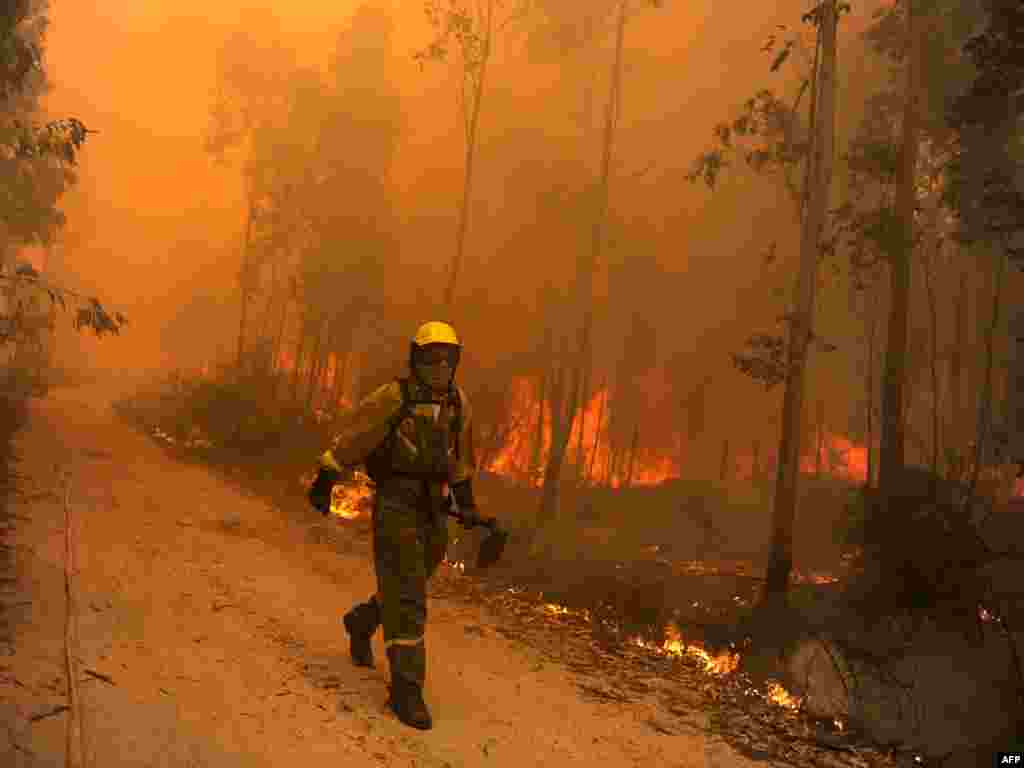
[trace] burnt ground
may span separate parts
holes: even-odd
[[[480,476],[477,495],[486,511],[499,517],[513,532],[504,560],[485,573],[471,568],[477,542],[453,523],[452,566],[435,579],[434,599],[488,608],[496,632],[551,654],[566,668],[596,671],[604,687],[581,681],[583,694],[621,704],[637,694],[631,679],[649,680],[650,651],[635,644],[638,638],[660,646],[669,623],[678,626],[686,643],[696,643],[711,653],[740,650],[741,665],[737,673],[708,683],[698,658],[675,659],[676,666],[695,663],[706,706],[720,715],[721,737],[742,752],[793,765],[816,760],[791,754],[794,743],[815,753],[837,737],[856,744],[858,760],[877,753],[864,744],[888,745],[915,764],[972,765],[969,745],[975,737],[1003,739],[991,727],[1013,696],[1004,679],[1012,676],[1004,637],[994,626],[980,628],[984,642],[943,639],[927,628],[908,629],[897,621],[866,630],[843,597],[850,575],[842,554],[844,515],[850,488],[809,478],[799,507],[795,547],[797,584],[790,591],[793,610],[768,622],[753,623],[752,606],[763,583],[769,520],[764,510],[765,487],[719,488],[677,482],[654,488],[578,493],[570,489],[563,498],[561,523],[544,531],[552,555],[540,559],[527,557],[528,536],[538,501],[535,490],[514,487],[496,476]],[[281,515],[310,529],[338,555],[368,557],[367,520],[320,522],[304,500],[304,483],[311,479],[311,459],[327,439],[315,428],[280,436],[269,448],[236,452],[186,439],[179,410],[141,397],[120,402],[119,414],[149,435],[177,460],[211,468],[241,490],[273,500]],[[792,680],[791,653],[797,644],[827,636],[847,643],[845,650],[865,660],[890,682],[874,684],[860,717],[868,719],[872,733],[835,732],[832,719],[817,723],[776,706],[765,708],[765,688],[774,680]],[[1016,538],[1009,529],[993,534],[1005,541]],[[1000,516],[1012,529],[1021,515]],[[932,759],[913,759],[931,744]],[[765,733],[788,734],[787,741]]]
[[[645,525],[621,526],[636,533],[600,546],[610,521],[601,519],[601,506],[616,505],[612,494],[589,504],[586,519],[573,522],[584,534],[570,533],[577,557],[539,561],[525,557],[523,510],[532,507],[531,492],[507,488],[484,477],[480,485],[480,499],[514,530],[504,562],[485,573],[454,567],[443,567],[432,587],[432,600],[485,608],[491,620],[489,632],[527,646],[576,675],[582,697],[620,707],[665,685],[657,680],[689,680],[681,689],[701,699],[700,710],[718,713],[700,727],[746,755],[790,765],[821,764],[822,755],[881,764],[891,760],[854,733],[836,734],[833,722],[819,723],[768,702],[764,692],[770,678],[782,678],[781,658],[762,649],[742,648],[743,669],[727,679],[708,677],[699,659],[655,653],[636,644],[637,637],[659,646],[669,620],[680,626],[687,641],[716,652],[743,641],[743,621],[762,582],[763,552],[759,552],[757,528],[735,537],[726,551],[710,552],[689,514],[678,514],[678,488],[643,491],[627,499],[629,516],[643,512]],[[122,401],[118,413],[148,434],[178,461],[209,467],[238,488],[273,501],[280,515],[310,528],[310,535],[342,557],[369,557],[367,520],[321,522],[305,501],[302,480],[311,471],[308,459],[320,446],[252,460],[211,446],[187,445],[158,428],[159,418],[139,402]],[[805,614],[823,621],[839,590],[835,584],[806,584],[795,588],[796,602],[806,606]],[[664,693],[668,716],[654,716],[648,726],[658,733],[675,733],[689,726],[676,722],[688,708]],[[821,546],[815,548],[818,557],[800,562],[807,575],[828,563]],[[453,556],[472,560],[472,536],[468,544],[455,544]],[[659,515],[677,518],[674,531],[659,530]],[[651,548],[650,539],[675,542],[673,547]],[[722,527],[744,513],[725,511]],[[830,524],[819,515],[816,536]],[[579,556],[583,551],[595,544],[593,556]],[[842,565],[834,548],[836,569]]]
[[[475,581],[447,568],[431,593],[426,697],[435,717],[435,730],[422,734],[399,725],[386,709],[387,664],[368,670],[352,667],[338,618],[373,589],[365,531],[323,520],[300,499],[278,502],[254,492],[258,485],[187,461],[117,419],[110,406],[112,384],[91,387],[56,388],[44,399],[30,400],[27,424],[15,435],[23,493],[10,497],[18,525],[10,532],[25,598],[33,601],[5,645],[0,690],[0,765],[18,767],[62,765],[66,744],[80,745],[85,765],[214,768],[270,766],[400,765],[412,768],[450,768],[576,765],[751,768],[753,760],[714,732],[713,712],[691,668],[657,657],[575,669],[576,651],[605,658],[569,620],[550,621],[543,606],[531,601],[504,601],[474,592]],[[616,670],[630,694],[617,694],[607,675]],[[67,669],[74,670],[78,696],[68,697]],[[378,636],[374,653],[384,658]]]

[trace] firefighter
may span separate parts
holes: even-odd
[[[426,730],[433,724],[421,694],[426,672],[425,631],[427,582],[445,556],[447,545],[447,513],[453,499],[467,528],[482,522],[471,488],[475,465],[470,408],[464,392],[453,382],[462,347],[452,326],[435,320],[421,325],[410,345],[408,377],[380,386],[346,416],[330,448],[320,458],[320,471],[310,490],[310,503],[325,514],[330,510],[331,487],[354,466],[363,463],[376,488],[373,510],[373,546],[378,592],[343,616],[354,664],[373,667],[371,639],[381,624],[391,675],[389,706],[404,724]]]

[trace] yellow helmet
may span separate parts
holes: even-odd
[[[420,326],[415,335],[412,342],[416,346],[425,346],[429,344],[447,344],[461,347],[459,340],[453,327],[445,322],[437,321],[429,321]]]

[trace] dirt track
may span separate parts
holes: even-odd
[[[339,556],[314,538],[307,526],[201,468],[178,464],[151,441],[116,419],[109,404],[119,392],[95,386],[58,390],[30,403],[28,422],[14,441],[24,499],[9,498],[10,511],[19,517],[13,541],[20,578],[20,619],[11,646],[0,646],[0,716],[7,733],[0,737],[0,766],[63,766],[68,711],[42,716],[67,702],[64,669],[64,475],[70,475],[70,506],[76,525],[79,694],[87,765],[92,766],[444,766],[735,766],[752,764],[722,744],[706,742],[701,735],[660,735],[643,724],[653,703],[616,706],[582,701],[566,670],[539,662],[533,652],[493,631],[493,622],[478,607],[435,601],[430,604],[428,695],[436,729],[424,734],[404,728],[386,711],[386,664],[370,672],[352,667],[338,618],[350,604],[371,591],[372,575],[362,555]]]

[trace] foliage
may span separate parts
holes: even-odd
[[[122,327],[128,323],[127,319],[120,311],[108,312],[97,298],[83,295],[66,288],[43,280],[35,270],[28,266],[13,274],[0,274],[0,280],[9,283],[16,290],[19,285],[44,292],[54,306],[59,305],[63,311],[67,311],[69,302],[79,305],[74,310],[73,324],[76,331],[85,328],[91,329],[98,338],[105,334],[118,335]],[[19,338],[28,332],[23,320],[26,309],[21,301],[16,301],[12,314],[6,318],[6,327],[0,334],[0,340],[6,341]]]
[[[1021,158],[1021,119],[1024,114],[1024,102],[1018,97],[1024,87],[1024,7],[1014,0],[985,0],[989,23],[985,30],[969,39],[964,46],[964,53],[976,69],[976,75],[965,92],[960,95],[950,111],[949,122],[958,136],[949,166],[950,182],[946,199],[959,215],[961,240],[1007,241],[1024,230],[1024,193],[1020,180],[1024,162]],[[1011,256],[1021,259],[1024,255],[1018,248]]]
[[[766,334],[754,334],[747,340],[744,351],[732,355],[734,366],[747,376],[764,385],[768,391],[786,379],[786,342],[782,337]]]
[[[4,5],[0,12],[0,105],[0,179],[0,226],[7,241],[46,243],[63,223],[63,217],[56,204],[64,189],[75,180],[71,170],[75,165],[78,153],[90,132],[78,118],[67,118],[41,124],[33,119],[38,107],[38,99],[45,85],[45,75],[42,68],[43,38],[47,20],[48,4],[41,0],[15,0]]]
[[[413,57],[422,67],[429,62],[456,63],[460,72],[459,105],[463,120],[463,128],[467,140],[473,140],[473,115],[478,111],[487,67],[498,34],[530,12],[530,4],[526,2],[509,3],[505,0],[487,0],[481,3],[472,3],[465,0],[426,0],[423,7],[427,21],[433,31],[433,39],[423,48],[414,52]]]
[[[793,105],[787,104],[770,89],[762,89],[744,103],[740,114],[731,121],[719,123],[714,130],[716,146],[698,156],[685,178],[692,183],[701,179],[711,190],[716,186],[723,170],[731,166],[731,155],[739,154],[748,167],[758,173],[782,173],[787,189],[795,199],[799,196],[799,184],[795,174],[796,168],[806,154],[808,146],[806,128],[802,123],[797,109],[809,82],[804,79]]]

